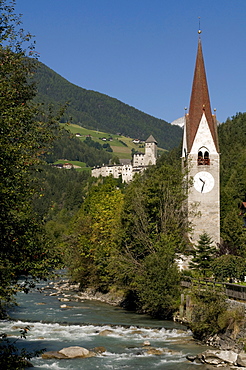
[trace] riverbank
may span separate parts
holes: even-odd
[[[226,299],[225,304],[227,307],[226,315],[220,319],[228,323],[223,330],[219,333],[212,335],[207,335],[202,342],[211,347],[221,350],[230,350],[234,351],[238,353],[245,350],[246,346],[246,306],[245,302],[236,301],[231,299]],[[195,306],[192,303],[191,299],[189,295],[186,296],[186,301],[184,305],[184,296],[182,293],[181,297],[181,301],[180,310],[174,316],[174,321],[178,322],[187,326],[190,327],[190,323],[193,315],[192,312]]]
[[[246,356],[243,350],[244,344],[244,339],[246,336],[245,328],[238,328],[237,332],[229,328],[225,333],[208,337],[201,345],[205,344],[210,347],[217,348],[214,350],[205,351],[195,356],[186,356],[189,361],[203,364],[207,364],[213,368],[224,366],[234,366],[229,368],[234,369],[246,367]],[[97,301],[105,303],[118,308],[122,303],[124,299],[124,296],[118,292],[112,291],[106,294],[94,291],[93,289],[86,289],[85,291],[81,292],[79,288],[79,284],[70,283],[68,279],[61,279],[61,280],[50,282],[49,284],[42,288],[43,293],[52,296],[56,296],[60,303],[60,307],[63,309],[70,309],[72,302]],[[188,326],[189,320],[184,312],[182,319],[178,314],[174,320]],[[232,301],[230,307],[236,308],[242,304]],[[190,316],[190,311],[188,311],[188,316]]]
[[[98,368],[119,370],[123,368],[143,370],[152,369],[180,370],[205,369],[203,366],[190,363],[185,356],[195,356],[207,348],[199,345],[191,336],[191,332],[181,325],[172,321],[154,319],[147,315],[134,313],[117,306],[107,304],[96,299],[87,299],[81,300],[77,298],[78,292],[71,292],[72,301],[64,302],[59,299],[70,299],[62,294],[57,294],[60,290],[53,289],[52,284],[40,282],[29,294],[17,293],[17,306],[13,306],[9,311],[9,315],[12,320],[0,322],[0,330],[15,340],[20,328],[29,327],[26,339],[17,342],[20,348],[25,347],[29,351],[45,348],[47,352],[60,352],[63,348],[82,347],[94,352],[96,348],[105,348],[106,352],[96,354],[96,356],[85,358],[65,359],[31,358],[35,369],[55,369],[78,370],[82,368],[93,370]],[[70,291],[65,290],[65,295],[70,295]],[[63,281],[61,285],[68,281]]]
[[[57,296],[60,302],[73,302],[71,301],[80,302],[86,300],[94,301],[93,300],[109,304],[113,306],[120,306],[124,299],[123,291],[122,293],[118,291],[113,290],[105,294],[94,290],[92,288],[88,288],[82,292],[79,288],[79,284],[69,282],[69,279],[60,279],[62,280],[52,281],[47,285],[42,288],[43,293],[52,296]],[[49,293],[49,290],[55,290],[56,292]]]

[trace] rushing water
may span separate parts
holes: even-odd
[[[44,349],[48,351],[57,351],[65,347],[74,346],[80,346],[91,350],[95,347],[102,346],[106,348],[106,352],[91,358],[65,360],[34,358],[31,361],[35,369],[70,369],[74,370],[81,369],[91,370],[98,369],[153,369],[176,370],[202,370],[203,366],[199,366],[189,362],[185,359],[187,354],[192,355],[199,353],[204,349],[193,341],[190,333],[185,327],[170,321],[153,320],[146,315],[140,315],[96,301],[68,302],[69,308],[61,308],[62,304],[57,297],[42,293],[35,289],[27,295],[23,293],[17,295],[19,306],[13,308],[9,313],[12,319],[11,321],[0,321],[0,332],[4,332],[12,336],[18,335],[20,327],[30,326],[26,340],[19,340],[18,345],[23,346],[29,350]],[[165,349],[162,355],[154,355],[148,354],[149,347],[143,345],[144,341],[149,341],[155,349]],[[108,330],[107,335],[99,335],[104,330]]]

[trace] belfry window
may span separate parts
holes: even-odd
[[[207,151],[205,151],[204,156],[204,165],[210,165],[210,161],[209,154]]]
[[[203,154],[200,150],[198,153],[198,165],[203,165]]]
[[[205,148],[201,148],[198,152],[197,162],[198,166],[201,165],[210,165],[210,162],[209,153]]]

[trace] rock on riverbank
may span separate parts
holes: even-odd
[[[48,286],[44,287],[43,290],[47,292],[49,290],[56,290],[48,295],[53,296],[57,296],[61,302],[68,302],[88,300],[95,300],[110,304],[110,305],[119,306],[124,298],[123,293],[117,291],[111,291],[105,294],[101,293],[89,288],[83,291],[80,291],[79,284],[70,283],[68,279],[64,279],[54,282],[50,282]]]
[[[211,365],[215,367],[226,367],[230,369],[246,369],[246,353],[244,352],[237,353],[233,351],[221,350],[208,350],[196,356],[187,356],[188,360],[193,362]]]

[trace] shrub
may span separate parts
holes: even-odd
[[[245,321],[245,319],[244,308],[239,307],[234,309],[227,310],[222,314],[218,317],[218,324],[220,328],[221,332],[226,330],[231,332],[231,336],[235,339],[240,330],[240,327],[242,327]]]
[[[229,279],[233,281],[235,279],[242,281],[244,280],[244,276],[246,275],[246,265],[245,258],[237,256],[231,255],[222,255],[214,260],[212,263],[212,266],[215,279],[222,281]]]
[[[221,318],[227,310],[226,298],[224,294],[219,287],[204,286],[205,287],[193,287],[191,292],[192,296],[192,300],[194,305],[192,315],[192,320],[189,326],[193,333],[195,338],[200,340],[204,340],[207,336],[216,334],[221,331],[223,326],[222,323]]]

